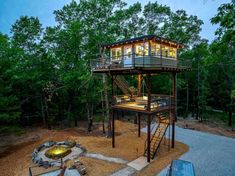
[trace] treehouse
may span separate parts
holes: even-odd
[[[152,72],[166,71],[170,71],[172,70],[178,72],[190,69],[190,62],[178,58],[177,53],[178,55],[178,50],[184,48],[184,45],[170,40],[152,35],[147,35],[149,36],[144,36],[127,40],[119,41],[114,43],[103,45],[101,52],[102,51],[100,58],[91,61],[91,66],[94,73],[107,72],[119,72],[123,73],[131,71],[134,72],[147,72],[148,70],[152,70]],[[108,50],[108,54],[104,51]]]
[[[169,130],[168,143],[168,150],[170,147],[174,148],[175,132],[176,106],[175,108],[176,96],[176,75],[177,73],[190,70],[191,65],[189,61],[183,60],[178,58],[178,52],[185,46],[174,41],[153,35],[144,36],[120,41],[102,46],[99,58],[91,61],[91,68],[93,73],[101,73],[106,75],[111,78],[112,82],[112,147],[115,147],[115,114],[119,111],[137,113],[138,131],[138,138],[141,134],[141,119],[147,121],[147,138],[145,144],[145,149],[142,154],[147,157],[148,162],[155,157],[161,144],[166,138],[166,131]],[[171,76],[171,81],[172,85],[169,88],[172,95],[152,94],[152,77],[160,74],[167,74]],[[125,75],[136,75],[137,82],[136,89],[134,86],[130,86],[129,82],[125,79]],[[151,129],[151,124],[154,118],[158,124],[155,129]],[[115,87],[119,88],[121,94],[115,96],[114,91]]]

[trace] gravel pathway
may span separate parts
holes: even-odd
[[[176,140],[186,144],[189,146],[189,151],[181,156],[180,159],[186,160],[192,162],[194,165],[195,171],[197,176],[207,176],[211,175],[216,176],[235,176],[235,139],[227,137],[196,131],[187,129],[180,128],[176,126]],[[167,167],[158,175],[165,176],[166,171]],[[146,127],[141,131],[146,132]]]

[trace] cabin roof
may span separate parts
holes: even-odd
[[[103,47],[108,48],[110,48],[120,46],[126,44],[130,44],[144,41],[145,40],[154,40],[160,42],[164,44],[172,44],[180,48],[184,48],[186,46],[181,43],[179,43],[173,40],[170,40],[166,38],[160,37],[156,35],[146,35],[138,37],[122,40],[115,42],[107,44],[104,44]]]

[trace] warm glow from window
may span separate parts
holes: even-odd
[[[137,57],[146,56],[148,55],[149,48],[148,50],[149,47],[147,41],[146,43],[142,43],[138,44],[135,45],[135,52]]]
[[[129,46],[125,46],[124,49],[124,57],[127,58],[131,58],[132,54],[132,46],[131,45]]]
[[[122,56],[121,52],[122,54],[121,49],[121,48],[112,48],[111,51],[111,56],[112,60],[121,60],[121,54]]]
[[[160,44],[152,42],[151,43],[151,55],[155,56],[160,55]]]
[[[176,58],[176,48],[172,48],[171,46],[169,53],[169,56],[173,58]]]

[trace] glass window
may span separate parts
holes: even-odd
[[[166,54],[165,50],[165,46],[162,46],[161,50],[162,48],[162,56],[166,57],[165,56],[165,52]]]
[[[169,56],[173,58],[176,58],[176,48],[172,48],[172,46],[169,51]]]
[[[156,56],[156,55],[160,55],[160,44],[151,42],[151,55]]]
[[[160,55],[160,44],[156,44],[156,55]]]
[[[172,51],[173,51],[172,57],[173,56],[175,58],[177,58],[177,49],[175,48],[174,47]]]
[[[125,58],[131,58],[132,52],[132,46],[125,46],[124,48],[124,52]]]
[[[121,54],[122,56],[121,52],[122,54],[121,49],[121,48],[112,48],[111,51],[111,56],[112,60],[121,60]]]
[[[164,57],[168,57],[169,55],[169,47],[165,46],[162,46],[162,56]]]
[[[156,55],[156,43],[152,42],[151,43],[151,55],[154,56]]]
[[[135,47],[135,52],[137,57],[146,56],[148,55],[148,49],[149,51],[148,47],[148,43],[139,43],[141,44],[136,44]]]

